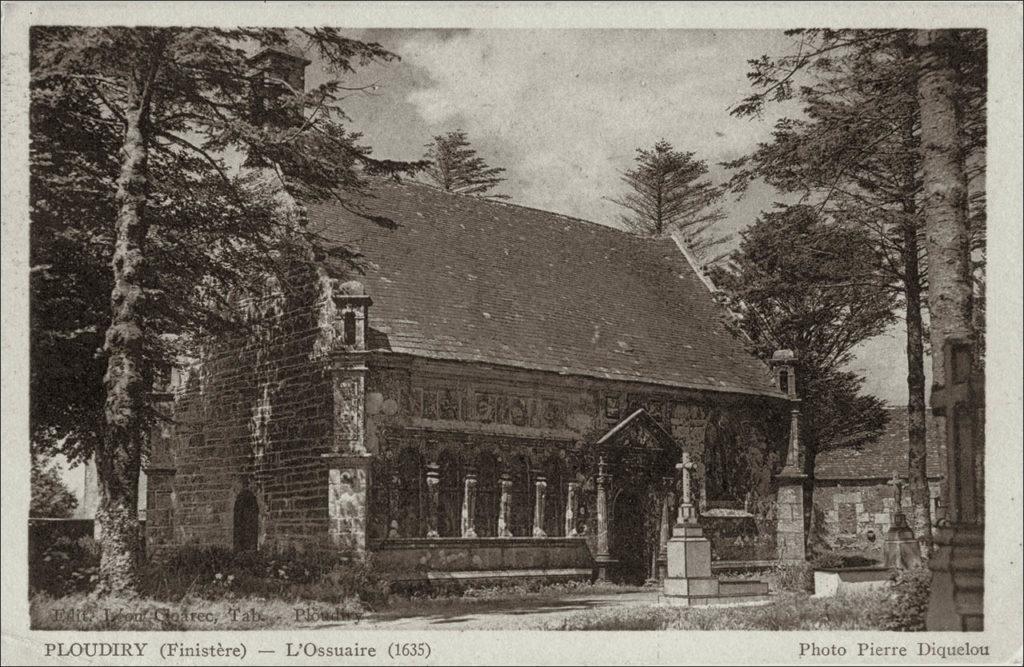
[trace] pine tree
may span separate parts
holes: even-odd
[[[801,399],[803,463],[808,479],[805,522],[810,526],[815,462],[818,453],[838,447],[856,447],[879,435],[886,421],[883,403],[874,397],[860,394],[864,379],[843,369],[851,360],[854,346],[884,331],[893,321],[894,294],[864,273],[874,260],[865,258],[877,252],[868,233],[857,227],[825,222],[812,206],[799,205],[766,212],[750,227],[741,232],[741,244],[726,263],[711,268],[712,281],[726,294],[736,325],[753,353],[768,361],[778,349],[792,349],[797,355],[798,391]]]
[[[138,571],[137,479],[157,412],[154,391],[193,336],[238,325],[227,296],[257,284],[295,257],[310,263],[325,255],[351,259],[351,252],[307,226],[297,202],[328,198],[347,201],[346,193],[363,188],[369,173],[413,172],[419,166],[376,159],[344,125],[342,82],[335,78],[311,90],[298,90],[271,71],[258,69],[250,55],[259,50],[288,51],[294,41],[303,42],[338,76],[357,65],[396,58],[382,47],[345,38],[333,29],[100,28],[36,27],[31,31],[31,231],[33,266],[33,430],[65,439],[75,459],[95,454],[101,497],[97,517],[102,535],[99,591],[135,591]],[[57,369],[72,356],[77,359],[63,379]],[[264,94],[266,106],[256,105],[253,93]]]
[[[668,141],[660,140],[651,149],[637,148],[635,166],[623,173],[621,179],[629,188],[626,194],[610,200],[628,211],[619,219],[627,229],[641,236],[662,237],[674,232],[681,233],[687,244],[703,264],[709,264],[718,258],[712,255],[714,248],[729,239],[726,237],[711,237],[712,226],[726,216],[716,205],[724,194],[723,188],[704,178],[709,172],[705,161],[696,159],[694,153],[677,151]]]
[[[508,199],[509,195],[489,193],[505,179],[499,175],[505,172],[504,168],[490,167],[471,145],[467,137],[467,133],[460,129],[434,137],[432,142],[426,145],[427,150],[423,157],[428,164],[423,173],[430,182],[448,192],[458,193],[497,199]]]
[[[766,56],[752,62],[751,78],[757,91],[733,110],[738,115],[758,115],[766,103],[796,98],[802,103],[803,117],[778,121],[772,139],[748,156],[729,165],[740,169],[732,184],[741,188],[755,176],[816,205],[822,213],[862,227],[872,235],[879,250],[879,278],[900,297],[907,332],[908,388],[908,474],[915,513],[915,531],[927,550],[931,536],[930,500],[927,476],[926,416],[924,362],[925,348],[923,315],[928,287],[928,257],[924,250],[924,201],[921,126],[917,87],[921,56],[912,31],[817,31],[792,31],[798,42],[791,53],[774,61]],[[964,135],[974,155],[984,155],[984,35],[979,31],[963,32],[961,92],[970,103],[965,118]],[[975,186],[971,205],[972,227],[978,284],[984,281],[984,191]],[[984,157],[975,160],[973,176],[983,183]]]

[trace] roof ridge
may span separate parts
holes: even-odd
[[[519,203],[485,197],[480,197],[464,193],[448,191],[431,184],[413,180],[407,180],[381,179],[381,183],[390,186],[416,186],[431,190],[439,194],[513,208],[527,210],[564,219],[568,221],[582,223],[599,228],[603,231],[613,232],[643,242],[662,242],[671,240],[671,236],[659,237],[650,237],[634,234],[626,230],[583,218]]]

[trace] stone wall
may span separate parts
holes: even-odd
[[[244,302],[248,323],[239,333],[203,350],[199,360],[181,374],[175,405],[173,426],[166,440],[155,443],[150,468],[157,473],[149,491],[148,539],[157,550],[188,544],[234,546],[235,501],[245,489],[255,494],[259,509],[259,545],[264,548],[301,550],[326,544],[328,511],[328,469],[321,457],[331,446],[334,422],[330,357],[334,334],[331,282],[298,269],[285,286],[272,282],[262,297]]]
[[[845,480],[841,481],[817,480],[814,491],[814,536],[832,549],[881,554],[882,546],[895,509],[893,486],[882,480]],[[936,504],[940,491],[940,480],[933,480],[929,482],[934,522]],[[913,521],[912,503],[908,492],[904,490],[902,504],[909,521]]]
[[[478,472],[478,508],[494,501],[494,470],[519,466],[523,456],[541,471],[552,456],[563,458],[563,472],[556,483],[548,472],[545,531],[553,537],[566,534],[562,525],[568,482],[579,484],[580,516],[578,528],[595,552],[597,532],[594,441],[642,406],[694,459],[693,496],[702,507],[746,510],[754,528],[737,551],[731,521],[712,522],[711,541],[723,545],[721,557],[729,558],[740,551],[763,553],[775,547],[775,474],[781,469],[785,446],[784,430],[765,428],[770,424],[785,424],[784,407],[754,398],[559,375],[473,364],[386,355],[368,357],[366,447],[375,456],[376,476],[386,479],[371,495],[370,546],[388,537],[424,537],[426,528],[422,521],[425,484],[416,479],[430,460],[460,457]],[[525,508],[513,534],[526,538],[533,491],[514,477],[513,519]],[[612,468],[609,506],[618,491],[636,481]],[[458,537],[444,530],[457,530],[457,521],[441,521],[441,536]],[[480,536],[494,536],[493,525],[475,527]],[[658,475],[676,476],[672,459]],[[447,485],[442,469],[442,486],[457,496],[459,484]],[[496,455],[497,460],[478,463],[483,453]],[[721,541],[713,528],[724,528]],[[447,504],[458,507],[458,498]]]
[[[155,445],[149,468],[155,478],[147,498],[152,518],[146,532],[156,551],[184,544],[234,546],[236,501],[244,491],[256,495],[260,548],[357,552],[389,537],[425,537],[425,465],[437,463],[443,519],[441,537],[459,537],[465,474],[477,473],[475,517],[484,522],[477,535],[494,536],[500,472],[510,471],[514,488],[510,519],[517,537],[530,537],[536,491],[544,488],[543,531],[554,538],[576,528],[594,550],[596,537],[596,440],[641,406],[696,463],[691,493],[701,508],[748,509],[759,527],[774,519],[776,479],[785,452],[785,406],[760,398],[578,377],[482,364],[429,359],[366,350],[364,344],[381,334],[366,327],[369,301],[356,283],[338,283],[310,272],[269,288],[261,298],[247,302],[249,327],[221,344],[207,347],[178,383],[173,425]],[[674,477],[677,452],[659,463],[656,475],[645,482],[653,494],[665,494],[664,479]],[[613,507],[616,492],[636,482],[635,472],[610,471],[609,506]],[[564,520],[569,483],[578,483],[579,513],[569,527]],[[360,328],[356,336],[345,329],[354,324]],[[653,522],[661,520],[654,499]]]

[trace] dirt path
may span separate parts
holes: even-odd
[[[660,591],[572,595],[556,598],[509,600],[480,600],[461,602],[456,600],[446,604],[424,604],[369,614],[360,620],[349,623],[322,624],[308,627],[315,629],[354,627],[371,630],[492,630],[535,629],[579,611],[614,606],[650,605],[657,602]]]

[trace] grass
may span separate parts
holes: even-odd
[[[879,630],[887,594],[879,591],[819,599],[798,593],[782,593],[766,605],[692,608],[670,607],[652,603],[609,606],[571,612],[545,621],[523,616],[522,606],[562,601],[592,593],[630,592],[623,588],[580,586],[547,586],[535,591],[496,590],[465,597],[395,598],[389,606],[367,618],[365,606],[353,599],[336,605],[306,600],[271,600],[251,597],[231,600],[186,599],[176,603],[144,599],[99,599],[81,594],[60,598],[38,595],[31,600],[32,629],[41,630],[243,630],[284,629],[334,625],[363,618],[379,621],[400,618],[461,615],[493,615],[496,622],[509,611],[508,621],[517,628],[555,630]],[[312,609],[331,616],[315,622],[307,617],[297,618],[296,611]],[[75,618],[68,618],[68,611],[75,611]]]
[[[627,586],[605,582],[566,582],[547,584],[523,584],[487,586],[467,589],[456,595],[435,595],[393,596],[386,607],[378,610],[378,616],[384,618],[399,618],[445,614],[456,612],[470,614],[475,613],[496,612],[521,606],[525,603],[538,603],[561,600],[577,596],[638,592],[646,589],[635,586]]]
[[[878,629],[881,610],[887,597],[885,592],[872,592],[817,599],[801,593],[782,593],[767,604],[757,606],[709,607],[688,608],[648,605],[608,607],[578,612],[545,624],[542,629],[553,630],[835,630],[863,630]]]
[[[489,613],[517,607],[523,604],[558,600],[581,595],[633,592],[644,589],[610,584],[569,583],[500,585],[466,589],[456,594],[402,596],[394,595],[371,606],[354,596],[332,601],[319,590],[313,590],[311,595],[302,595],[304,588],[292,588],[293,595],[284,598],[229,595],[215,599],[189,594],[179,600],[169,600],[150,597],[132,598],[101,598],[85,593],[56,597],[43,593],[33,596],[30,605],[32,628],[39,630],[221,630],[284,629],[357,620],[372,612],[377,618],[388,619],[456,613]],[[308,610],[327,613],[327,618],[311,619]]]

